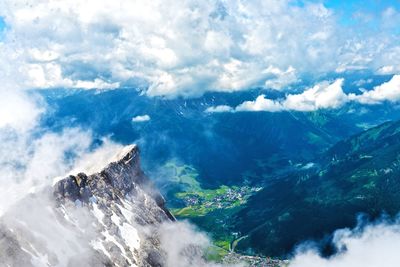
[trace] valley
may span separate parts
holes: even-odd
[[[0,0],[0,267],[400,267],[400,91],[400,0],[143,0]]]
[[[203,189],[198,182],[198,174],[195,168],[187,165],[180,166],[170,162],[165,165],[165,168],[169,168],[173,170],[174,174],[170,188],[169,196],[175,200],[167,205],[172,213],[177,219],[187,219],[197,224],[201,229],[206,231],[212,235],[216,246],[224,250],[223,254],[233,251],[231,244],[239,237],[239,233],[232,231],[232,216],[237,212],[244,207],[250,197],[263,188],[248,185],[238,186],[221,186],[215,189]]]

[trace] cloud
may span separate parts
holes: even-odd
[[[277,112],[284,111],[313,111],[321,109],[332,109],[339,108],[349,102],[353,102],[370,105],[375,104],[380,104],[386,101],[391,102],[400,102],[400,75],[394,75],[390,80],[379,85],[370,90],[362,89],[362,94],[356,94],[352,93],[348,94],[344,93],[342,87],[345,79],[338,79],[332,83],[326,82],[322,82],[311,88],[305,90],[299,94],[288,94],[285,98],[276,100],[269,99],[264,95],[260,95],[253,101],[245,101],[234,108],[226,105],[212,107],[208,107],[205,111],[210,113],[223,112],[259,111]],[[372,80],[360,80],[356,82],[357,86],[370,83],[373,81]]]
[[[44,186],[51,185],[55,177],[64,175],[74,168],[75,162],[78,158],[90,152],[90,147],[92,143],[92,138],[90,133],[74,128],[69,129],[64,129],[61,133],[46,132],[42,135],[37,131],[33,133],[10,132],[4,129],[0,129],[0,171],[2,175],[2,181],[0,185],[0,199],[2,204],[0,206],[0,215],[8,209],[13,204],[24,197],[29,193],[37,191]]]
[[[184,221],[183,222],[167,223],[162,224],[159,228],[159,232],[161,248],[166,254],[166,267],[184,267],[189,266],[218,267],[212,263],[207,263],[204,258],[204,251],[211,246],[210,239],[203,233],[199,231],[192,225]]]
[[[396,102],[400,101],[400,75],[394,75],[389,81],[382,84],[373,88],[372,90],[366,91],[359,95],[351,94],[350,93],[349,98],[355,101],[365,104],[378,104],[387,101],[392,102]]]
[[[378,69],[377,73],[384,75],[390,74],[394,74],[396,71],[395,72],[395,67],[392,65],[387,65],[389,66],[384,66]]]
[[[254,101],[246,101],[234,108],[227,106],[223,106],[209,107],[205,112],[231,112],[254,111],[261,111],[278,112],[287,110],[298,111],[314,111],[320,109],[338,108],[345,104],[348,100],[347,95],[343,92],[342,87],[344,79],[338,79],[332,83],[326,82],[322,82],[310,88],[299,94],[288,94],[284,99],[272,100],[263,95],[258,96]]]
[[[290,267],[349,267],[373,267],[377,266],[394,267],[398,266],[400,259],[400,254],[397,252],[400,245],[400,223],[397,221],[393,223],[389,222],[382,222],[369,225],[365,227],[358,227],[354,229],[344,229],[336,231],[334,235],[334,245],[339,249],[339,253],[329,258],[324,258],[319,255],[318,251],[306,247],[300,247],[298,253],[290,262]]]
[[[209,91],[233,92],[254,87],[264,87],[279,90],[288,89],[298,82],[304,74],[317,79],[325,73],[358,69],[385,70],[390,66],[391,71],[399,70],[400,54],[399,37],[392,32],[395,27],[389,23],[398,17],[398,12],[393,8],[382,14],[377,26],[381,31],[361,31],[356,24],[352,27],[345,27],[338,23],[339,17],[333,9],[329,9],[320,3],[309,3],[299,6],[288,0],[216,1],[209,0],[203,1],[190,0],[180,1],[134,1],[118,0],[110,2],[105,0],[94,0],[73,2],[65,0],[55,1],[46,0],[40,1],[5,0],[0,3],[0,16],[4,18],[7,28],[0,48],[0,61],[4,78],[20,88],[56,88],[61,87],[91,89],[110,89],[135,86],[144,90],[150,96],[197,96]]]
[[[143,122],[150,121],[150,119],[151,119],[149,115],[145,114],[147,115],[139,115],[132,118],[132,122]]]
[[[234,110],[233,108],[227,105],[221,105],[213,107],[208,107],[205,111],[205,112],[210,113],[218,113],[229,112],[233,112]]]
[[[272,100],[265,98],[265,95],[260,95],[253,101],[246,101],[239,105],[235,108],[235,111],[266,111],[275,112],[284,110],[283,104],[278,101]]]
[[[277,90],[281,90],[299,82],[300,80],[296,72],[296,69],[291,66],[288,67],[286,71],[283,71],[278,68],[270,66],[263,72],[272,76],[266,80],[265,83],[265,87]]]
[[[77,261],[82,266],[101,266],[95,261],[89,259],[94,258],[100,261],[101,257],[92,249],[90,241],[95,239],[98,235],[94,218],[90,213],[88,209],[82,208],[78,208],[73,205],[64,205],[62,211],[56,209],[56,204],[52,198],[52,191],[46,188],[38,194],[26,196],[1,217],[2,221],[1,227],[3,235],[2,249],[12,251],[12,253],[1,253],[0,260],[4,266],[12,266],[28,267],[36,266],[75,266]],[[68,215],[63,218],[63,212]]]
[[[38,96],[32,95],[27,95],[26,93],[14,90],[8,90],[4,89],[0,89],[0,129],[6,128],[6,127],[19,130],[20,131],[26,131],[30,129],[35,126],[40,116],[43,112],[42,102]]]
[[[352,83],[356,86],[359,87],[369,84],[373,82],[373,79],[371,78],[367,79],[361,79],[354,82]]]
[[[337,108],[343,105],[347,100],[347,95],[343,92],[342,87],[344,79],[337,79],[336,81],[330,84],[326,82],[321,83],[316,85],[312,88],[305,90],[303,93],[295,95],[288,95],[282,105],[288,110],[307,111],[313,111],[319,109]]]
[[[43,115],[47,112],[46,108],[47,104],[37,95],[20,90],[2,88],[0,92],[0,171],[1,175],[0,192],[0,217],[12,205],[30,193],[34,192],[47,185],[51,185],[55,177],[64,175],[74,169],[80,158],[86,158],[93,152],[91,148],[93,141],[92,133],[78,128],[65,128],[60,131],[55,132],[41,126],[40,121]],[[104,139],[104,145],[95,151],[104,151],[117,145]]]

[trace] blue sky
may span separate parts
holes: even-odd
[[[378,22],[376,21],[382,12],[389,8],[393,8],[400,9],[400,1],[396,0],[348,0],[344,1],[338,0],[325,0],[324,3],[326,7],[334,9],[336,13],[340,15],[342,23],[347,24],[351,24],[356,23],[355,17],[358,12],[358,14],[362,13],[370,16],[371,20],[370,22],[372,26],[376,26]]]
[[[358,9],[361,9],[372,12],[380,12],[389,7],[397,7],[397,9],[400,5],[400,1],[396,0],[326,0],[322,2],[328,7],[338,9],[343,9],[347,12],[352,13],[350,12]]]
[[[6,24],[4,18],[0,16],[0,30],[3,30],[5,28]]]
[[[2,34],[5,29],[6,25],[3,17],[0,17],[0,39],[2,39],[2,35],[4,34]]]
[[[294,2],[302,7],[306,3],[323,3],[326,8],[332,9],[339,18],[339,22],[344,25],[350,26],[359,23],[366,23],[366,20],[360,20],[360,15],[363,14],[364,18],[369,17],[368,26],[377,27],[379,23],[379,17],[386,9],[391,8],[400,9],[400,1],[396,0],[299,0]]]

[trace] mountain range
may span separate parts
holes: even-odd
[[[237,214],[236,226],[246,237],[238,244],[237,248],[245,250],[249,247],[256,248],[258,252],[264,253],[268,255],[284,255],[292,250],[298,244],[306,239],[322,240],[336,229],[353,226],[357,223],[357,215],[363,215],[371,219],[375,219],[383,215],[395,216],[400,208],[400,186],[398,178],[400,173],[400,121],[385,123],[339,142],[328,150],[314,159],[315,165],[310,169],[294,172],[278,180],[271,182],[261,191],[249,201],[248,206]]]

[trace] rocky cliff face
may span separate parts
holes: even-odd
[[[135,145],[126,147],[107,164],[101,171],[94,173],[72,175],[60,180],[52,187],[27,197],[12,209],[2,218],[0,230],[0,257],[3,261],[2,266],[148,266],[164,266],[165,254],[160,248],[157,230],[157,225],[175,219],[164,206],[165,200],[161,195],[152,185],[141,169],[138,149]]]

